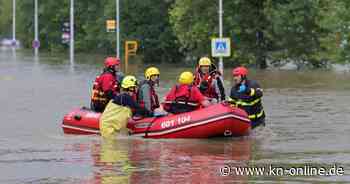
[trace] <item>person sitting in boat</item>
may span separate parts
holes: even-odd
[[[102,114],[100,120],[100,132],[103,137],[109,137],[120,131],[120,130],[125,127],[130,117],[131,118],[133,114],[136,114],[148,117],[153,116],[152,112],[148,111],[147,109],[140,106],[136,101],[135,96],[137,85],[137,79],[133,76],[129,75],[124,77],[121,84],[121,93],[115,96],[110,100]]]
[[[225,91],[223,83],[220,72],[217,70],[215,65],[211,61],[208,57],[202,57],[199,61],[198,66],[196,69],[194,83],[200,90],[203,95],[207,97],[210,101],[218,102],[226,100],[225,99]]]
[[[91,109],[97,112],[103,112],[106,106],[110,99],[111,99],[120,92],[120,81],[117,80],[117,77],[116,72],[120,71],[119,70],[120,59],[113,57],[107,57],[104,62],[104,70],[102,74],[96,77],[96,78],[93,84],[93,87],[91,99]]]
[[[139,89],[137,95],[137,100],[140,105],[153,113],[155,109],[160,108],[158,96],[156,93],[155,89],[155,85],[159,86],[159,77],[160,73],[158,68],[154,67],[150,67],[145,70],[145,77],[146,79],[141,82],[139,86]]]
[[[231,88],[230,97],[228,102],[246,111],[252,123],[252,129],[259,125],[265,125],[265,114],[263,109],[262,102],[263,91],[260,86],[256,81],[247,79],[248,71],[245,67],[238,67],[234,69],[233,68],[232,73],[235,85]]]
[[[179,81],[178,79],[179,84],[175,85],[165,97],[165,101],[163,105],[164,110],[168,112],[176,114],[179,113],[189,112],[197,109],[201,107],[201,106],[206,107],[210,105],[210,102],[204,97],[196,86],[192,85],[194,78],[193,73],[187,71],[180,74]]]

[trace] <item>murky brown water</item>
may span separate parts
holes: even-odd
[[[60,126],[63,115],[74,107],[88,105],[92,82],[101,65],[94,64],[95,60],[102,59],[97,56],[78,56],[77,62],[72,67],[66,57],[43,55],[38,59],[34,59],[30,53],[20,52],[15,54],[10,52],[0,52],[0,80],[1,88],[0,95],[1,109],[0,114],[2,126],[0,130],[0,183],[10,184],[15,183],[135,183],[305,183],[350,183],[350,177],[350,75],[346,73],[338,73],[327,71],[299,72],[289,71],[252,71],[252,78],[259,79],[265,89],[264,105],[268,116],[267,127],[253,132],[251,136],[242,138],[205,140],[147,140],[125,136],[119,136],[117,141],[103,142],[99,136],[68,136],[63,134]],[[344,176],[247,176],[240,176],[230,173],[230,176],[221,176],[220,169],[226,165],[233,167],[266,166],[270,164],[280,167],[290,168],[311,165],[319,167],[330,167],[335,164],[345,170]],[[176,76],[185,68],[162,65],[161,70],[161,85],[159,92],[163,95],[174,83]],[[134,65],[130,67],[138,76],[142,76],[143,65]],[[229,91],[230,80],[225,83]],[[230,76],[227,70],[226,79]]]

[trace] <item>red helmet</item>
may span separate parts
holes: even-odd
[[[235,76],[239,76],[237,75],[243,76],[247,76],[248,74],[248,69],[247,69],[244,67],[236,67],[238,68],[234,68],[232,71],[232,75]]]
[[[107,67],[116,66],[114,65],[119,65],[120,63],[120,59],[115,57],[107,57],[104,62],[104,66]]]

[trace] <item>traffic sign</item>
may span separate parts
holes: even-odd
[[[213,38],[211,42],[212,57],[229,57],[231,54],[231,47],[230,42],[231,44],[230,38]]]
[[[114,32],[116,28],[116,21],[114,20],[107,20],[106,22],[106,26],[107,32]]]
[[[17,46],[17,42],[14,38],[11,43],[12,46],[15,47]]]
[[[65,44],[69,44],[70,38],[70,33],[64,32],[61,37],[62,39],[62,43]]]
[[[39,48],[40,46],[40,41],[38,40],[33,40],[32,43],[32,47],[35,48]]]
[[[67,21],[66,21],[62,23],[61,28],[62,32],[66,32],[69,33],[70,31],[70,23]]]

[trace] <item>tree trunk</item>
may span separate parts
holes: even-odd
[[[264,5],[266,1],[267,0],[259,0],[254,3],[256,3],[257,13],[258,21],[259,19],[256,29],[256,40],[257,48],[256,61],[256,65],[258,69],[265,69],[267,68],[266,55],[266,47],[264,35],[264,32],[263,32],[266,25],[264,25],[264,21],[266,24],[266,18],[264,12]]]
[[[265,69],[267,68],[266,55],[266,49],[264,39],[264,35],[262,31],[260,30],[259,29],[256,33],[257,43],[257,48],[256,61],[256,65],[258,69]]]

